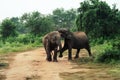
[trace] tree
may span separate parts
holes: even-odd
[[[57,9],[53,11],[53,16],[52,17],[54,24],[55,27],[57,28],[61,28],[65,27],[70,29],[71,28],[75,27],[75,22],[74,24],[77,14],[77,13],[75,9],[65,10],[62,8],[61,9]]]
[[[112,10],[109,5],[105,2],[97,0],[85,0],[85,1],[81,3],[80,8],[78,8],[78,10],[79,14],[77,19],[76,22],[78,30],[82,30],[89,34],[89,36],[97,38],[98,36],[98,38],[101,37],[109,37],[115,34],[118,34],[120,27],[119,29],[120,25],[119,27],[120,18],[119,14],[118,9],[116,9],[115,5]]]
[[[16,27],[16,31],[20,34],[22,34],[27,33],[27,29],[24,25],[20,19],[21,18],[16,17],[13,17],[9,19],[14,23]]]
[[[18,36],[17,35],[17,33],[15,29],[16,29],[16,25],[9,19],[5,19],[5,21],[4,19],[1,25],[1,34],[2,38],[6,39],[7,38],[11,36],[12,37]]]
[[[39,35],[44,33],[50,31],[51,23],[49,22],[49,18],[48,20],[44,15],[40,14],[37,10],[36,12],[29,13],[25,13],[21,18],[21,19],[23,23],[28,29],[31,34],[35,35]]]

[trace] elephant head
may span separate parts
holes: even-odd
[[[57,31],[61,34],[61,36],[66,39],[71,39],[72,38],[72,34],[69,29],[65,28],[61,28]]]

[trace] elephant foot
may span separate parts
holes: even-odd
[[[71,61],[72,59],[73,58],[68,58],[68,61]]]
[[[62,56],[64,55],[59,55],[60,58],[64,57]]]
[[[50,58],[45,59],[48,61],[52,61],[52,59]]]
[[[58,60],[53,60],[53,62],[58,62]]]
[[[50,59],[46,60],[49,61],[49,62],[53,60],[48,60]]]

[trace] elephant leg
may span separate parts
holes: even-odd
[[[72,60],[72,44],[71,40],[68,40],[67,44],[68,46],[68,60]]]
[[[54,49],[53,61],[54,62],[58,62],[57,59],[57,48]]]
[[[77,52],[74,58],[76,59],[80,57],[79,56],[80,49],[77,49]]]
[[[92,56],[89,44],[86,48],[87,52],[88,50],[89,56]]]
[[[72,60],[72,45],[70,44],[68,44],[68,60]]]
[[[51,53],[48,53],[47,56],[47,61],[52,61],[52,58]]]
[[[68,50],[68,60],[72,60],[72,48],[71,48],[69,49]]]
[[[51,52],[50,48],[48,47],[46,47],[46,49],[47,59],[46,57],[47,61],[52,61]]]
[[[65,43],[63,48],[60,50],[60,54],[59,57],[63,57],[63,52],[68,49],[68,45]]]
[[[68,49],[68,45],[67,41],[65,41],[64,46],[60,51],[60,53],[59,57],[63,57],[62,53],[66,50]]]
[[[60,53],[59,57],[63,57],[63,53],[66,49],[67,51],[67,47],[63,47],[60,51]]]

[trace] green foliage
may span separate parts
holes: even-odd
[[[3,45],[1,49],[0,47],[0,54],[10,53],[13,52],[17,52],[24,51],[36,48],[36,45],[32,44],[26,45],[22,43],[18,43],[12,42],[14,43],[8,43],[4,44],[4,47]]]
[[[105,41],[103,37],[99,37],[101,38],[98,38],[91,40],[91,44],[92,46],[96,45],[103,44]]]
[[[0,52],[1,54],[4,53],[16,52],[23,51],[30,49],[34,49],[34,48],[42,46],[42,37],[37,37],[39,36],[35,37],[36,36],[22,34],[22,35],[17,36],[19,37],[13,37],[15,38],[11,37],[7,38],[5,42],[4,43],[1,39],[0,42]]]
[[[17,42],[24,43],[24,44],[33,43],[34,41],[34,36],[30,35],[21,34],[23,35],[19,35],[16,39]]]
[[[43,15],[36,11],[36,12],[29,13],[25,13],[21,18],[21,20],[23,23],[25,27],[27,27],[29,32],[34,35],[38,35],[42,34],[46,32],[48,32],[52,29],[50,28],[52,24],[51,23],[47,17],[43,17],[45,16]]]
[[[93,53],[96,53],[94,54],[95,56],[95,62],[109,63],[112,63],[120,61],[120,49],[119,51],[120,47],[120,42],[119,38],[115,38],[117,39],[110,40],[105,42],[105,43],[98,46],[94,47],[94,49]]]
[[[94,38],[105,37],[103,38],[107,37],[110,37],[116,34],[120,34],[120,24],[119,26],[120,18],[120,11],[119,13],[118,8],[117,10],[115,4],[112,9],[110,7],[106,2],[97,0],[84,0],[86,1],[82,2],[81,1],[80,8],[78,8],[79,15],[76,21],[77,27],[79,31],[82,30],[86,32],[90,37]]]
[[[14,23],[16,27],[16,32],[17,30],[18,34],[24,34],[28,32],[27,27],[26,29],[25,24],[23,24],[22,20],[19,20],[21,19],[17,17],[13,17],[9,19]]]
[[[118,61],[120,58],[120,52],[118,50],[114,50],[110,49],[112,50],[107,50],[103,53],[97,56],[100,56],[96,58],[98,59],[96,59],[98,62],[109,63],[113,61]]]
[[[42,37],[36,36],[29,34],[22,34],[18,36],[13,38],[14,37],[11,37],[7,38],[5,42],[12,43],[12,42],[26,44],[38,42],[41,43],[42,41]]]
[[[116,36],[116,38],[115,39],[111,41],[114,48],[115,49],[120,50],[120,36]]]
[[[75,21],[77,14],[76,10],[72,9],[65,11],[62,7],[61,9],[57,9],[53,11],[52,19],[53,19],[54,24],[56,27],[57,28],[63,28],[63,27],[71,29],[72,27],[74,30],[75,25]]]
[[[3,21],[1,25],[1,32],[0,30],[1,36],[4,40],[5,39],[11,36],[13,37],[17,35],[16,30],[15,31],[16,27],[16,26],[10,19],[7,19],[3,20]]]
[[[102,43],[104,44],[97,44],[92,47],[92,53],[96,56],[99,54],[104,53],[106,49],[109,49],[109,51],[112,47],[111,43],[107,42]]]

